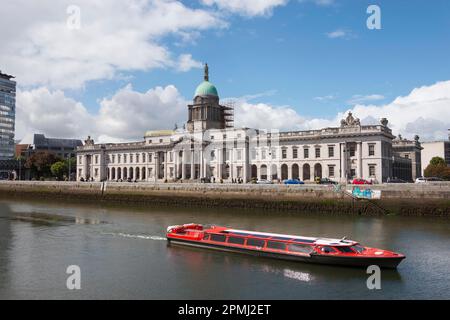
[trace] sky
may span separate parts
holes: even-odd
[[[1,5],[0,36],[0,70],[15,75],[18,83],[16,126],[16,140],[38,132],[51,137],[82,138],[90,135],[100,142],[140,140],[147,129],[173,129],[175,123],[182,124],[187,118],[187,105],[192,99],[196,87],[203,79],[202,64],[208,62],[211,79],[218,89],[221,99],[233,98],[236,102],[235,126],[287,130],[306,130],[338,125],[346,112],[351,111],[365,123],[378,123],[380,118],[386,117],[394,133],[411,139],[418,133],[422,141],[446,139],[450,123],[450,2],[446,0],[263,0],[191,0],[187,1],[159,0],[39,0],[16,0]],[[377,5],[380,10],[381,29],[368,29],[368,5]]]

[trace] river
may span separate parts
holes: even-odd
[[[304,214],[207,209],[200,210],[188,209],[153,208],[134,206],[110,206],[24,201],[18,202],[1,200],[0,205],[0,299],[7,299],[350,299],[450,299],[450,218],[402,217],[395,216],[375,217],[349,216],[337,213],[333,215]],[[166,226],[191,222],[211,223],[244,229],[311,236],[346,237],[370,246],[402,252],[406,257],[397,270],[381,270],[381,290],[368,290],[366,283],[368,276],[365,269],[327,266],[281,261],[238,254],[185,247],[168,246],[164,237]],[[79,265],[81,274],[81,290],[68,290],[66,286],[67,275],[66,270],[69,265]]]

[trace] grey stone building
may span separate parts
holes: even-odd
[[[194,95],[193,103],[187,106],[187,121],[184,129],[148,131],[141,141],[129,143],[114,143],[96,144],[89,138],[85,141],[85,145],[77,148],[77,179],[92,179],[96,181],[113,181],[129,179],[146,182],[210,179],[227,182],[238,180],[246,182],[253,178],[274,180],[297,179],[312,181],[317,177],[327,177],[334,180],[344,182],[354,178],[362,178],[381,183],[392,177],[393,150],[392,145],[393,136],[387,119],[383,118],[376,125],[363,125],[350,112],[338,127],[330,127],[316,130],[280,132],[276,130],[266,130],[247,128],[234,128],[233,123],[233,109],[231,105],[221,104],[217,89],[209,80],[208,66],[205,66],[204,80],[197,88]]]

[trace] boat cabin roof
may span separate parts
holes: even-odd
[[[309,237],[305,237],[293,235],[280,234],[272,233],[260,232],[244,230],[232,229],[228,229],[220,227],[216,227],[205,231],[214,233],[218,233],[241,236],[246,237],[254,237],[264,239],[280,241],[286,241],[306,243],[319,245],[342,246],[350,246],[358,243],[352,240],[340,239],[325,238]]]

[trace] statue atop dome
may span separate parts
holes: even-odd
[[[209,81],[209,68],[207,63],[205,63],[204,70],[204,81]]]

